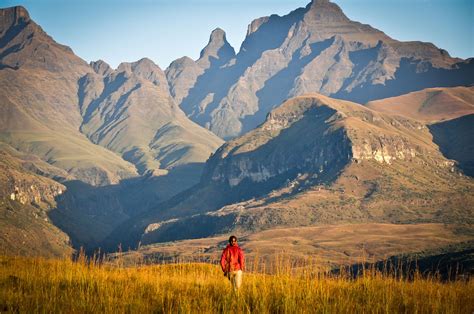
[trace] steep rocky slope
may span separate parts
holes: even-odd
[[[190,163],[202,163],[224,142],[212,133],[190,121],[175,103],[169,94],[168,86],[165,75],[161,69],[149,59],[145,58],[133,63],[122,63],[115,71],[102,61],[91,64],[96,69],[96,73],[90,73],[80,79],[79,97],[81,113],[84,118],[80,129],[93,142],[118,153],[126,160],[134,163],[141,175],[147,172],[163,173],[163,170]]]
[[[447,121],[438,122],[430,125],[429,128],[433,135],[433,139],[436,144],[439,145],[441,152],[448,158],[457,161],[459,168],[463,170],[465,174],[474,177],[474,143],[472,139],[472,134],[474,134],[474,114],[471,114]]]
[[[246,233],[279,227],[308,226],[318,224],[368,222],[409,223],[436,222],[471,226],[474,199],[469,191],[474,187],[472,178],[464,176],[456,169],[455,162],[444,157],[435,143],[428,127],[423,123],[400,116],[379,113],[358,104],[314,94],[290,99],[269,114],[265,123],[240,138],[227,142],[208,161],[200,185],[171,204],[142,217],[142,244],[180,239],[205,237],[226,232]]]
[[[349,20],[337,5],[326,0],[314,0],[304,8],[299,8],[284,16],[273,15],[253,20],[248,28],[247,35],[237,55],[224,63],[232,55],[226,52],[225,57],[216,59],[216,66],[201,67],[188,58],[174,61],[167,70],[167,77],[174,97],[189,117],[224,138],[231,138],[251,130],[263,121],[270,110],[288,98],[312,92],[363,103],[372,100],[399,95],[429,87],[468,85],[474,83],[472,75],[474,64],[472,59],[462,60],[450,57],[447,51],[437,48],[432,43],[414,42],[400,42],[367,25]],[[211,36],[210,45],[229,51],[228,43]]]

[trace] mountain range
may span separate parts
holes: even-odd
[[[269,234],[294,245],[284,247],[291,253],[316,252],[307,246],[306,240],[323,241],[321,230],[342,240],[342,231],[357,234],[362,227],[360,243],[347,240],[329,248],[353,256],[359,246],[369,242],[374,256],[438,249],[444,245],[470,246],[472,242],[474,152],[472,142],[474,110],[473,61],[454,58],[431,43],[396,41],[374,27],[349,20],[337,5],[325,0],[316,0],[283,16],[273,15],[251,21],[239,52],[234,51],[221,28],[215,29],[197,61],[184,57],[174,61],[164,71],[148,57],[112,68],[102,60],[87,63],[67,47],[56,42],[33,21],[23,6],[0,10],[0,177],[1,249],[10,254],[66,255],[82,246],[91,252],[99,248],[112,253],[119,247],[137,249],[136,254],[151,256],[186,254],[185,246],[196,243],[211,256],[229,233],[238,234],[251,256],[261,250],[269,252],[264,240]],[[395,241],[401,229],[414,244]],[[392,249],[382,250],[384,244],[394,240]],[[426,233],[426,241],[417,241]]]
[[[304,8],[299,8],[284,16],[273,15],[256,19],[250,23],[245,39],[237,55],[226,40],[224,32],[220,29],[213,31],[208,45],[202,50],[200,58],[196,61],[184,57],[173,62],[166,71],[173,97],[190,118],[226,140],[247,132],[263,122],[267,113],[287,99],[307,93],[317,92],[327,96],[354,101],[363,104],[368,101],[395,96],[430,87],[468,85],[473,84],[474,63],[472,59],[464,60],[450,57],[449,53],[429,43],[419,42],[401,42],[391,38],[382,32],[367,25],[349,20],[337,5],[326,0],[314,0]]]

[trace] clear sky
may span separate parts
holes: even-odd
[[[273,14],[284,15],[299,7],[304,7],[311,0],[59,0],[0,0],[0,8],[22,4],[29,12],[32,19],[59,43],[70,46],[76,54],[87,61],[102,59],[115,68],[122,61],[135,61],[147,56],[164,69],[174,60],[185,55],[197,59],[202,48],[207,44],[210,33],[214,28],[220,27],[226,31],[228,40],[237,52],[245,36],[248,24],[256,18]],[[449,52],[451,56],[465,58],[474,57],[474,0],[332,0],[338,4],[350,19],[371,25],[395,39],[403,41],[416,40],[431,42]]]

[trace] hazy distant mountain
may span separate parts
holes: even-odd
[[[168,85],[163,71],[149,59],[145,58],[133,63],[121,63],[115,72],[103,62],[92,63],[98,73],[89,73],[79,81],[79,103],[83,120],[80,130],[96,143],[120,154],[124,159],[133,163],[141,174],[151,171],[159,173],[166,169],[189,163],[202,163],[224,142],[212,133],[189,120],[175,103],[169,94]]]
[[[203,162],[223,142],[218,137],[188,120],[169,95],[168,86],[164,73],[151,60],[143,59],[135,63],[123,63],[115,71],[103,62],[88,65],[67,47],[58,44],[30,19],[25,9],[20,7],[2,10],[0,70],[2,109],[1,140],[20,150],[30,152],[67,171],[83,181],[95,184],[116,183],[120,179],[136,175],[134,167],[115,154],[99,146],[108,148],[134,164],[140,173],[150,170],[163,169],[189,163]],[[83,134],[88,136],[92,144]]]
[[[129,222],[126,229],[144,232],[142,236],[127,234],[127,238],[143,244],[212,236],[235,231],[241,234],[279,227],[291,227],[324,224],[366,222],[405,223],[419,223],[472,224],[471,218],[474,207],[474,198],[467,192],[474,187],[474,181],[456,171],[455,162],[446,158],[435,143],[429,129],[424,123],[398,115],[385,114],[367,108],[359,104],[312,94],[291,99],[272,111],[264,123],[254,130],[223,145],[208,161],[200,184],[158,208]]]
[[[238,54],[234,57],[222,31],[218,31],[219,36],[213,34],[208,45],[217,48],[218,52],[209,65],[201,66],[205,48],[197,63],[188,58],[179,59],[172,63],[166,71],[172,94],[189,117],[224,138],[234,137],[250,130],[263,122],[267,113],[286,99],[307,93],[315,92],[360,103],[402,94],[429,87],[468,85],[473,83],[474,62],[470,59],[466,61],[450,57],[448,53],[430,43],[416,42],[400,42],[367,25],[349,20],[337,5],[326,0],[314,0],[304,8],[300,8],[282,17],[275,15],[256,19],[249,25],[247,35]]]

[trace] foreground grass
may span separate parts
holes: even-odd
[[[318,276],[303,273],[291,275],[287,270],[274,275],[250,273],[244,274],[244,284],[239,294],[233,292],[217,266],[208,264],[175,264],[127,268],[66,260],[50,260],[38,258],[0,257],[0,311],[19,312],[77,313],[156,312],[174,313],[203,312],[309,313],[316,312],[346,313],[363,312],[390,313],[472,313],[474,309],[474,284],[472,280],[443,283],[433,278],[429,279],[416,278],[410,281],[371,271],[355,280],[342,276],[337,277],[328,275]]]

